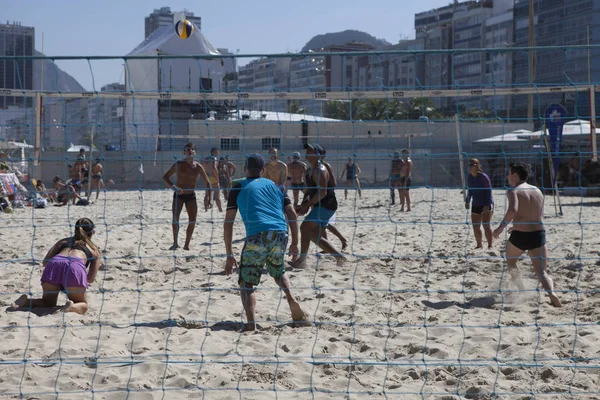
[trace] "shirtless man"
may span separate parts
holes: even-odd
[[[400,199],[402,198],[401,187],[401,173],[403,164],[403,160],[401,159],[400,152],[394,152],[391,164],[391,169],[389,177],[390,190],[391,200],[391,205],[395,205],[395,191],[397,188]]]
[[[294,152],[292,156],[292,160],[287,166],[290,179],[290,184],[293,191],[293,206],[296,207],[299,201],[299,192],[303,190],[306,186],[304,177],[307,169],[307,165],[304,162],[300,161],[301,156],[299,152]]]
[[[283,162],[278,159],[279,153],[277,148],[272,148],[269,150],[270,160],[266,165],[262,176],[273,181],[277,185],[281,188],[285,186],[288,174],[288,166]]]
[[[230,159],[228,155],[227,155],[223,158],[225,158],[225,166],[227,169],[228,173],[231,179],[235,174],[236,170],[236,166],[230,160]]]
[[[407,206],[406,212],[411,211],[410,197],[409,192],[412,181],[411,175],[413,166],[413,162],[410,158],[408,149],[402,149],[402,159],[403,163],[401,168],[400,177],[401,190],[400,193],[401,208],[400,211],[404,211],[404,207],[405,201]]]
[[[219,152],[219,148],[213,147],[210,152],[210,156],[204,159],[202,165],[209,178],[211,184],[212,190],[207,190],[205,193],[204,202],[205,212],[211,207],[211,198],[213,198],[218,208],[219,212],[222,212],[222,204],[219,195],[220,191],[219,182],[218,161]]]
[[[346,188],[344,191],[345,199],[347,199],[348,191],[347,187],[351,185],[358,190],[359,197],[361,197],[361,193],[360,182],[358,176],[361,172],[359,165],[350,157],[348,159],[348,163],[346,163],[344,169],[339,177],[342,179],[345,172],[346,175]]]
[[[522,163],[512,163],[507,176],[509,185],[513,188],[507,190],[508,208],[501,224],[492,234],[497,240],[508,223],[513,222],[513,228],[509,229],[510,236],[506,246],[506,262],[513,281],[521,292],[524,288],[517,263],[520,256],[527,251],[532,263],[537,277],[544,289],[548,292],[553,307],[561,307],[561,303],[554,292],[553,281],[547,271],[547,256],[545,234],[543,222],[543,215],[544,197],[542,193],[536,186],[530,185],[526,182],[529,174],[529,166]]]
[[[214,190],[204,168],[201,164],[193,160],[196,151],[194,143],[187,143],[184,148],[185,159],[177,162],[164,174],[163,180],[167,186],[174,190],[172,208],[173,217],[172,226],[174,242],[169,250],[174,250],[178,248],[179,218],[184,205],[188,214],[188,225],[186,233],[186,240],[183,249],[189,251],[189,246],[194,229],[197,215],[197,205],[195,192],[196,182],[199,176],[203,180],[207,188],[207,192]],[[170,178],[174,174],[177,176],[175,185]],[[209,195],[208,202],[212,201]],[[218,196],[218,190],[215,191]]]
[[[86,168],[87,170],[87,163],[85,160],[85,156],[79,155],[76,161],[69,171],[69,179],[67,184],[72,186],[79,195],[83,185],[85,173]]]

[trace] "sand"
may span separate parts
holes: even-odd
[[[546,223],[551,272],[564,307],[553,309],[546,295],[538,290],[529,259],[520,262],[527,291],[519,294],[509,280],[502,257],[504,239],[495,243],[493,250],[477,250],[459,190],[412,189],[413,212],[401,213],[398,206],[388,209],[388,190],[364,190],[362,201],[341,200],[336,225],[350,241],[349,262],[338,268],[332,256],[316,256],[312,245],[308,269],[288,272],[294,292],[313,324],[307,327],[293,327],[288,306],[272,280],[265,276],[257,294],[257,318],[262,329],[253,333],[239,333],[243,313],[235,276],[224,276],[223,215],[215,210],[201,212],[190,250],[168,251],[172,240],[170,217],[171,194],[167,191],[113,192],[91,206],[16,210],[13,215],[0,214],[1,259],[0,328],[0,396],[29,398],[166,399],[208,398],[213,399],[398,398],[492,398],[494,392],[501,398],[600,398],[600,296],[597,270],[600,265],[600,216],[598,199],[562,198],[564,217],[556,217],[551,197],[546,201]],[[88,291],[90,311],[84,316],[45,309],[10,311],[9,305],[23,293],[40,294],[41,260],[55,241],[70,234],[76,219],[89,216],[97,225],[96,243],[105,251],[106,265]],[[501,220],[506,206],[504,192],[495,190],[496,208],[494,227]],[[235,250],[239,255],[245,230],[239,220],[234,227]]]

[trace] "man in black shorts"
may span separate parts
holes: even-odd
[[[268,272],[285,294],[294,321],[306,321],[306,316],[291,293],[289,278],[285,273],[284,258],[288,240],[288,222],[293,240],[288,250],[294,261],[298,256],[298,227],[296,214],[289,198],[274,182],[261,176],[265,166],[264,158],[257,154],[251,154],[246,161],[246,169],[247,178],[235,184],[230,191],[224,223],[224,239],[227,256],[225,272],[229,276],[237,264],[232,248],[233,226],[238,208],[246,229],[246,238],[241,257],[238,280],[242,302],[247,318],[243,331],[255,331],[257,327],[255,316],[256,296],[254,287],[260,283],[263,268],[266,266]]]
[[[299,193],[304,190],[306,186],[305,181],[305,174],[307,170],[307,165],[300,160],[301,156],[299,152],[294,152],[292,157],[292,161],[288,165],[288,171],[289,187],[291,187],[293,191],[294,207],[298,205],[299,201]]]
[[[506,246],[506,260],[508,268],[514,282],[520,291],[524,289],[517,263],[520,256],[527,250],[537,277],[544,289],[548,292],[552,305],[556,307],[561,307],[561,303],[554,292],[553,281],[547,271],[547,256],[545,234],[543,219],[544,196],[538,188],[526,182],[529,174],[529,166],[521,163],[512,163],[510,167],[507,177],[510,188],[507,192],[508,206],[507,211],[501,224],[493,233],[494,238],[499,238],[506,225],[513,221],[513,228],[509,229],[510,236]]]
[[[196,182],[199,176],[204,182],[209,193],[213,188],[204,168],[200,163],[196,162],[193,158],[196,153],[196,149],[194,143],[187,143],[184,148],[185,159],[177,162],[164,174],[163,180],[167,186],[174,190],[172,207],[173,221],[172,219],[173,240],[173,244],[169,250],[174,250],[179,248],[178,242],[179,220],[184,204],[188,215],[189,222],[186,232],[186,240],[183,249],[188,251],[191,239],[195,226],[197,214],[197,204],[195,192],[195,188]],[[170,178],[175,174],[176,176],[176,184],[173,184]],[[211,197],[209,195],[208,202],[210,206]]]
[[[412,184],[412,176],[413,162],[410,157],[409,150],[403,148],[402,153],[402,162],[403,160],[400,176],[401,174],[400,182],[401,188],[400,197],[401,207],[400,211],[404,211],[404,206],[406,201],[407,208],[406,211],[411,211],[410,195],[409,191]]]

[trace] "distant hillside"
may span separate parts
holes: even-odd
[[[44,64],[44,90],[51,91],[74,92],[84,92],[85,90],[74,78],[67,73],[63,71],[54,63],[50,60],[38,60],[34,60],[34,67],[33,86],[34,90],[39,90],[41,82],[41,73],[42,61]],[[34,55],[39,56],[44,55],[36,50]]]
[[[383,39],[379,39],[365,32],[354,30],[347,30],[341,32],[322,34],[315,36],[307,42],[307,44],[302,48],[301,52],[306,52],[311,49],[314,50],[332,45],[341,45],[353,42],[357,42],[369,44],[373,46],[377,49],[380,49],[391,44]]]

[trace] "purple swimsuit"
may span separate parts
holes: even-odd
[[[63,290],[69,287],[83,287],[88,288],[87,275],[86,267],[83,259],[76,257],[72,257],[60,255],[56,255],[48,261],[44,269],[41,279],[41,283],[48,283],[59,287]]]

